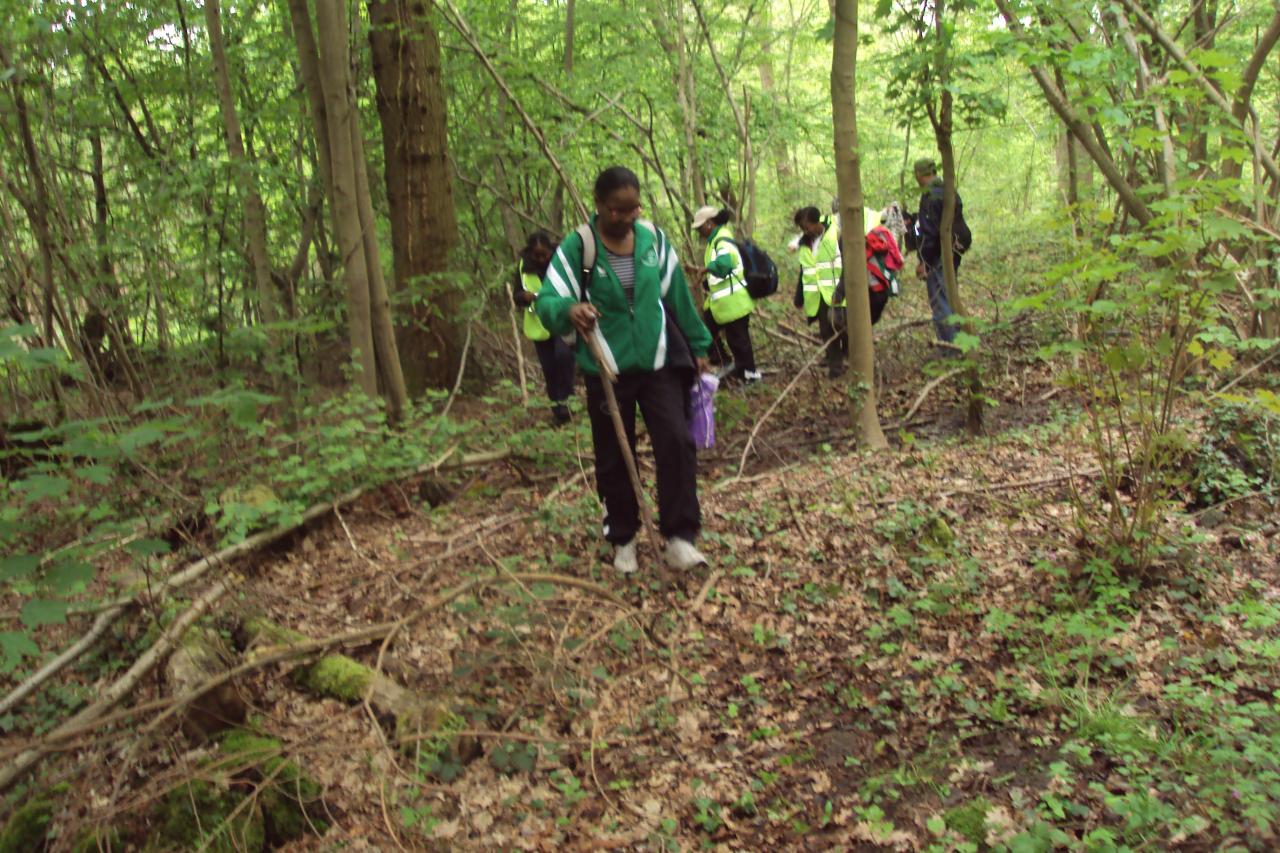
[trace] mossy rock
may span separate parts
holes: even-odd
[[[358,702],[363,699],[372,678],[372,669],[344,655],[328,655],[321,658],[313,665],[298,672],[298,676],[305,686],[317,694],[348,702]]]
[[[260,804],[253,802],[236,811],[246,800],[243,792],[196,778],[170,792],[161,805],[155,832],[147,850],[195,849],[207,844],[207,850],[223,853],[263,851],[266,845],[264,817]]]
[[[64,782],[34,796],[15,810],[0,832],[0,853],[28,853],[42,848],[58,802],[69,790],[69,785]]]
[[[0,853],[27,853],[43,848],[47,831],[52,819],[55,806],[52,800],[41,797],[37,797],[16,810],[0,832]]]
[[[322,791],[319,785],[305,775],[297,763],[281,757],[281,741],[244,729],[238,729],[227,733],[222,740],[222,752],[226,759],[239,765],[249,765],[255,778],[271,781],[258,795],[264,820],[266,837],[274,844],[290,841],[311,833],[322,833],[329,827],[315,813]]]
[[[986,832],[985,825],[986,816],[991,808],[991,804],[985,797],[978,797],[946,811],[943,816],[947,827],[976,845],[983,846]]]

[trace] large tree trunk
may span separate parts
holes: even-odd
[[[832,109],[834,129],[834,147],[841,211],[845,288],[848,315],[850,359],[856,377],[863,387],[863,393],[850,396],[851,414],[861,442],[866,448],[881,449],[888,447],[877,414],[874,374],[874,352],[871,327],[868,274],[865,259],[865,239],[856,110],[856,69],[858,33],[858,0],[838,0],[835,4],[835,26],[831,78]]]
[[[459,320],[462,293],[433,277],[446,270],[450,251],[458,239],[448,158],[446,104],[442,84],[440,46],[422,0],[367,0],[371,22],[370,39],[379,116],[382,125],[386,183],[391,225],[396,293],[427,290],[430,300],[412,300],[409,327],[400,329],[400,351],[404,354],[405,376],[410,392],[417,394],[426,387],[447,387],[453,382],[460,363],[463,343]]]
[[[241,128],[230,83],[230,77],[221,24],[219,0],[205,0],[204,9],[214,72],[214,80],[220,103],[228,152],[244,204],[243,222],[252,273],[258,298],[258,311],[263,322],[270,324],[276,322],[277,316],[270,274],[271,268],[268,258],[264,207],[256,185],[252,165],[246,156],[241,134]],[[272,331],[268,333],[272,353],[276,348],[276,333]]]
[[[348,294],[348,335],[358,386],[370,397],[377,395],[377,368],[372,328],[368,268],[362,233],[351,126],[354,108],[350,92],[347,22],[345,4],[338,0],[316,0],[316,13],[320,50],[320,74],[324,93],[334,192],[332,200],[335,229],[341,253]]]

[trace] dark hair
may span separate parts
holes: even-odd
[[[596,201],[602,202],[612,193],[616,190],[623,187],[630,187],[640,191],[639,180],[635,173],[623,166],[613,166],[602,171],[597,178],[594,187],[594,196]]]
[[[544,230],[539,229],[528,235],[525,245],[520,254],[523,270],[531,272],[545,273],[545,266],[534,262],[532,258],[532,253],[535,248],[542,246],[554,253],[557,245],[553,237]]]
[[[731,211],[727,209],[722,209],[710,220],[718,226],[722,226],[732,221],[733,215]]]
[[[540,229],[529,234],[523,252],[528,253],[538,246],[543,246],[554,251],[556,245],[554,240],[549,233]]]
[[[809,206],[797,210],[794,216],[794,221],[797,226],[805,224],[815,224],[821,222],[821,214],[817,207]]]

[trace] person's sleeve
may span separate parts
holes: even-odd
[[[734,253],[730,250],[725,241],[720,241],[716,255],[706,267],[709,274],[721,279],[729,277],[735,270],[738,264],[738,260]]]
[[[525,292],[521,268],[518,263],[512,277],[512,297],[514,306],[518,309],[525,307],[522,297]]]
[[[535,312],[545,328],[553,335],[563,336],[575,331],[569,318],[569,310],[581,297],[579,281],[582,253],[582,238],[575,232],[564,239],[556,251],[544,277],[543,284],[534,303]]]
[[[662,287],[664,305],[673,315],[676,322],[688,341],[692,355],[696,358],[704,358],[710,346],[711,337],[690,294],[688,285],[679,258],[663,233],[659,240],[661,252],[659,273],[664,283]]]

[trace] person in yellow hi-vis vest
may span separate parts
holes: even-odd
[[[821,337],[825,342],[837,333],[832,321],[832,307],[843,307],[844,303],[835,303],[835,289],[841,278],[842,264],[839,242],[839,225],[829,217],[823,217],[817,207],[806,207],[797,211],[793,219],[803,234],[797,254],[800,270],[798,307],[802,307],[809,321],[817,320]],[[844,374],[848,347],[847,329],[839,332],[838,339],[827,347],[828,374],[832,379]]]
[[[533,342],[543,371],[548,396],[552,404],[553,419],[556,425],[568,423],[571,417],[567,402],[573,392],[574,374],[574,359],[572,351],[563,339],[551,335],[535,313],[534,304],[557,246],[546,232],[539,230],[529,235],[516,271],[513,292],[517,307],[523,309],[523,330],[526,337]]]
[[[754,302],[748,291],[742,255],[735,241],[730,211],[705,205],[695,213],[691,226],[706,242],[704,257],[705,287],[707,291],[703,319],[712,335],[711,355],[723,365],[726,361],[718,334],[723,329],[734,365],[726,378],[752,383],[761,380],[761,374],[756,368],[749,328],[750,317],[754,310]]]

